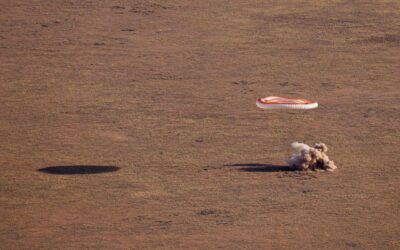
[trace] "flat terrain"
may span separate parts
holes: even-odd
[[[400,165],[400,1],[390,1],[220,1],[76,0],[0,0],[0,249],[400,249]],[[289,144],[294,141],[323,142],[329,146],[329,155],[340,169],[333,173],[308,173],[287,171],[285,160],[290,154]],[[320,108],[308,112],[280,111],[264,111],[256,108],[255,99],[268,95],[308,98],[320,102]]]

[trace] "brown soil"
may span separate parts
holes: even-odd
[[[152,1],[4,0],[0,2],[0,217],[0,249],[7,249],[266,249],[400,249],[399,191],[400,63],[400,1],[302,1]],[[284,161],[290,154],[289,144],[294,141],[323,142],[330,147],[329,155],[340,169],[332,173],[305,173],[288,171]],[[264,111],[256,108],[254,100],[266,94],[308,98],[320,102],[320,108],[306,112]]]

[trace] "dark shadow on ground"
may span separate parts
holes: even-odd
[[[226,165],[224,166],[237,167],[242,167],[237,169],[241,171],[252,172],[289,172],[296,171],[288,166],[280,165],[267,164],[251,163],[245,163],[243,164],[232,164]]]
[[[50,174],[67,175],[89,174],[95,174],[111,172],[118,171],[120,168],[116,166],[105,166],[83,165],[72,165],[70,166],[51,166],[38,169],[37,171],[46,173]]]

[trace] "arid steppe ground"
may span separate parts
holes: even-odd
[[[91,0],[0,0],[0,249],[400,249],[400,243],[400,137],[400,1],[311,1],[203,0],[199,1]],[[323,142],[330,147],[329,155],[340,169],[332,173],[308,173],[287,171],[285,160],[290,154],[289,144],[294,141]],[[267,95],[310,98],[319,102],[319,109],[304,112],[259,110],[255,105],[256,98]],[[66,167],[74,165],[115,166],[120,170],[94,174],[67,174]],[[57,175],[37,170],[42,168],[61,166]]]

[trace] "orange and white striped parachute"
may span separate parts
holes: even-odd
[[[299,98],[288,98],[273,96],[268,96],[266,97],[257,99],[256,104],[259,108],[264,109],[302,109],[300,110],[314,109],[318,107],[318,103],[316,102],[311,101]]]

